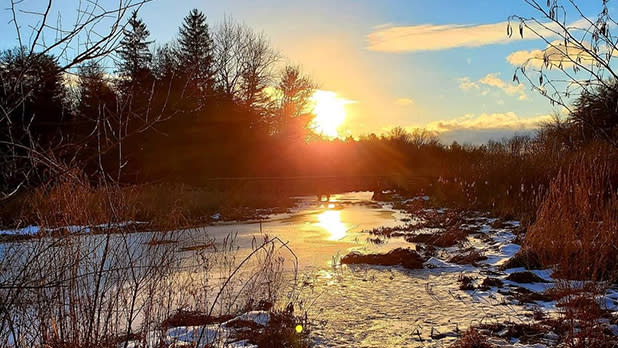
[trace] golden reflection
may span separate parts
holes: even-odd
[[[333,210],[326,210],[317,216],[318,218],[318,225],[326,230],[330,233],[329,240],[339,240],[345,237],[346,233],[346,228],[344,224],[341,220],[341,211]]]

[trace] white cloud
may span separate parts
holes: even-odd
[[[382,25],[375,28],[367,37],[367,48],[372,51],[395,52],[434,51],[462,47],[478,47],[491,44],[503,44],[522,39],[517,30],[518,23],[512,24],[515,32],[510,39],[506,33],[508,22],[498,22],[500,23],[472,25],[450,24],[440,25],[428,24],[404,26]],[[530,24],[536,32],[546,37],[556,37],[553,32],[538,25]],[[523,40],[538,39],[536,35],[524,32]],[[545,24],[550,29],[557,29],[555,24]]]
[[[442,133],[460,130],[525,130],[536,129],[541,123],[551,121],[552,115],[544,115],[524,118],[519,116],[513,112],[505,112],[507,113],[480,114],[482,115],[468,114],[458,118],[447,120],[442,120],[429,123],[426,127],[428,130]]]
[[[525,91],[525,86],[521,83],[515,85],[511,83],[508,83],[500,78],[500,73],[491,73],[486,75],[486,76],[479,80],[479,83],[492,87],[494,87],[502,90],[508,95],[513,96],[517,95],[519,100],[526,100],[528,99],[527,95]]]
[[[541,68],[547,62],[550,68],[558,68],[556,67],[568,68],[574,66],[573,62],[578,60],[584,64],[590,64],[594,60],[586,50],[581,47],[577,47],[570,45],[565,46],[563,41],[554,41],[544,49],[524,50],[515,51],[506,57],[507,62],[516,66],[529,66],[537,68]],[[589,47],[589,45],[584,46]]]
[[[500,73],[490,73],[477,81],[473,81],[468,77],[463,77],[458,79],[460,89],[465,91],[474,90],[480,90],[482,86],[486,86],[499,89],[510,96],[517,96],[519,100],[527,100],[528,98],[525,90],[525,86],[521,83],[515,85],[500,78]],[[484,96],[490,93],[490,88],[483,88],[480,94]]]
[[[477,83],[473,81],[468,77],[463,77],[458,79],[460,89],[465,90],[479,89],[480,87]]]

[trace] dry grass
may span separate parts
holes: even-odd
[[[168,197],[166,203],[150,202],[152,191],[143,191],[138,187],[105,186],[94,188],[81,181],[65,181],[36,190],[28,199],[31,222],[53,232],[40,234],[25,242],[5,244],[0,255],[0,304],[0,346],[113,347],[128,339],[144,341],[148,332],[160,333],[160,337],[166,337],[161,330],[188,312],[195,323],[215,317],[220,318],[267,306],[273,309],[289,303],[292,292],[282,292],[287,285],[284,263],[296,258],[279,239],[254,240],[253,247],[244,254],[238,249],[234,236],[215,241],[200,230],[177,230],[191,222],[183,204],[169,204],[173,198]],[[158,216],[153,220],[160,232],[135,233],[136,225],[118,223],[128,221],[139,221],[156,212]],[[70,229],[50,230],[63,226],[93,226],[101,224],[112,227],[95,234],[72,234]]]
[[[454,344],[451,345],[450,348],[494,348],[495,346],[489,343],[486,336],[482,335],[474,329],[470,329],[464,333],[461,338],[457,340]]]
[[[562,170],[552,182],[547,195],[539,208],[536,221],[529,229],[525,241],[525,246],[533,252],[544,266],[556,266],[559,276],[572,279],[614,279],[618,273],[618,193],[613,185],[618,171],[618,160],[609,153],[599,152],[584,153]]]
[[[217,212],[221,215],[220,219],[229,220],[239,220],[260,218],[259,209],[270,209],[270,211],[282,211],[291,206],[292,202],[289,198],[275,191],[254,192],[231,188],[226,191],[207,190],[179,184],[163,184],[136,186],[125,186],[109,185],[94,186],[84,179],[73,179],[62,181],[39,187],[5,203],[0,210],[0,225],[16,227],[42,223],[42,227],[55,228],[63,226],[86,226],[114,222],[138,221],[150,223],[151,227],[161,229],[171,226],[178,227],[203,224],[214,220],[210,217]]]

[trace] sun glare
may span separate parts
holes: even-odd
[[[336,92],[318,90],[313,94],[312,99],[315,104],[313,111],[316,116],[313,121],[312,124],[314,131],[319,134],[330,137],[339,137],[339,129],[343,123],[346,116],[345,105],[348,101],[337,96]]]
[[[327,231],[330,235],[329,240],[339,240],[345,237],[347,230],[345,224],[341,220],[341,212],[333,210],[326,210],[318,215],[318,225]]]

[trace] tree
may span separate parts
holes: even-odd
[[[205,15],[196,9],[194,9],[185,17],[179,33],[177,54],[178,58],[179,68],[182,73],[186,78],[188,83],[198,91],[204,93],[211,94],[214,88],[213,45]]]
[[[11,187],[19,187],[29,180],[40,160],[49,164],[47,156],[61,147],[63,140],[63,123],[65,116],[65,99],[66,93],[61,72],[55,58],[48,55],[23,56],[21,48],[4,51],[0,56],[0,133],[0,165],[3,169],[0,175],[0,190],[12,192]],[[61,153],[56,153],[57,158]]]
[[[410,132],[408,138],[409,142],[418,148],[425,146],[439,146],[440,142],[437,133],[429,131],[423,128],[415,128]]]
[[[119,72],[124,78],[128,79],[128,83],[135,83],[142,79],[149,71],[149,67],[152,57],[149,46],[153,41],[147,41],[150,34],[144,22],[137,17],[138,12],[134,10],[128,22],[128,28],[123,31],[124,36],[120,43],[119,47],[117,51],[121,59],[119,67]]]
[[[278,86],[279,109],[273,131],[276,133],[290,133],[290,124],[302,116],[303,120],[292,128],[302,128],[292,132],[302,131],[310,120],[307,111],[311,98],[315,91],[316,87],[315,83],[306,76],[303,76],[299,67],[287,65],[283,70]]]
[[[405,128],[398,126],[396,127],[391,129],[388,134],[388,139],[396,143],[400,144],[404,144],[406,145],[411,143],[411,134]]]
[[[242,104],[255,110],[264,110],[265,105],[270,97],[264,92],[271,82],[273,77],[273,70],[275,63],[279,60],[279,56],[270,46],[269,42],[263,34],[257,34],[249,31],[245,38],[243,54],[244,57],[243,62],[244,68],[241,75],[242,77],[240,87],[240,99]]]
[[[592,97],[602,95],[607,96],[618,93],[618,73],[615,69],[614,58],[618,52],[618,41],[612,32],[616,22],[606,0],[600,1],[600,8],[597,16],[586,16],[575,0],[549,0],[545,1],[523,0],[535,12],[537,16],[525,17],[516,15],[510,16],[506,35],[513,36],[513,22],[518,22],[519,36],[523,37],[529,32],[541,39],[548,46],[538,54],[531,54],[521,61],[513,77],[514,82],[519,83],[519,77],[523,76],[535,90],[548,99],[552,105],[563,106],[569,113],[569,117],[615,147],[618,147],[618,139],[611,129],[618,121],[615,117],[618,113],[613,112],[608,123],[607,117],[600,114],[598,108],[592,113],[593,108],[585,107]],[[580,98],[584,98],[574,104],[572,102]],[[599,121],[600,116],[604,121]]]
[[[572,123],[576,128],[581,137],[584,142],[589,142],[596,139],[603,139],[608,138],[612,141],[618,141],[618,81],[609,81],[607,86],[602,84],[592,91],[584,91],[574,103],[571,113],[572,117]]]
[[[117,127],[114,121],[114,116],[118,109],[118,97],[109,78],[105,73],[100,63],[91,61],[79,67],[79,78],[77,87],[78,100],[74,111],[71,135],[72,141],[75,145],[75,154],[85,167],[88,174],[100,169],[101,164],[98,156],[111,145],[112,137],[107,134],[113,134]]]
[[[167,80],[176,75],[179,69],[179,63],[175,53],[178,49],[172,45],[174,44],[166,44],[156,48],[155,53],[152,60],[152,72],[156,79],[161,80]]]
[[[28,118],[26,111],[28,101],[42,85],[32,83],[30,71],[36,71],[35,67],[43,61],[47,61],[46,66],[53,69],[47,71],[56,77],[75,72],[76,67],[88,61],[105,57],[116,50],[126,25],[127,14],[130,10],[137,9],[151,0],[139,0],[117,1],[115,5],[86,2],[78,2],[76,12],[80,14],[74,17],[74,21],[68,23],[61,21],[60,14],[53,16],[53,0],[33,2],[11,1],[9,7],[13,31],[9,26],[3,33],[6,37],[13,36],[17,41],[17,49],[13,52],[14,59],[23,63],[11,65],[3,65],[0,73],[2,81],[0,97],[0,127],[2,134],[0,141],[0,153],[2,165],[2,183],[0,189],[0,200],[11,197],[42,171],[51,176],[74,176],[64,163],[58,151],[62,151],[69,145],[65,137],[56,137],[54,149],[45,144],[46,140],[35,137],[21,137],[25,133],[12,131],[23,120]],[[37,113],[33,121],[38,121],[55,113]],[[58,99],[45,99],[56,107],[62,106]],[[53,84],[54,79],[45,79],[47,84]]]
[[[269,43],[264,35],[255,33],[248,27],[238,23],[229,18],[225,18],[214,33],[215,53],[214,58],[216,74],[216,84],[221,93],[229,98],[242,104],[247,107],[264,111],[263,107],[268,98],[265,89],[273,81],[275,64],[279,61],[279,54],[271,48]]]
[[[13,130],[18,131],[23,141],[27,136],[30,144],[45,147],[49,146],[61,137],[61,126],[65,113],[65,100],[66,92],[64,86],[63,77],[55,57],[47,55],[36,55],[28,57],[21,55],[19,49],[5,51],[0,60],[2,85],[6,87],[1,93],[0,99],[7,100],[21,99],[19,107],[12,110],[10,117]],[[25,95],[23,91],[29,92]]]

